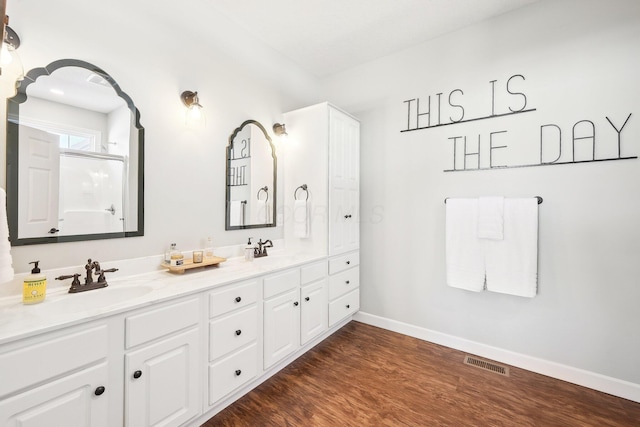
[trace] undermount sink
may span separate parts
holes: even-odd
[[[105,288],[96,289],[88,291],[70,294],[66,294],[56,299],[52,299],[46,300],[42,303],[37,305],[38,308],[47,309],[52,309],[64,311],[80,311],[111,306],[117,304],[141,297],[151,292],[153,288],[149,286],[140,285],[138,286],[114,287],[109,286]]]

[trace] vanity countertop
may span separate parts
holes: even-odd
[[[238,281],[245,280],[312,262],[326,259],[324,255],[275,253],[248,263],[243,257],[230,258],[219,266],[190,270],[181,275],[162,270],[123,277],[112,276],[108,278],[109,287],[69,295],[67,288],[57,287],[48,292],[44,302],[32,305],[22,305],[21,294],[0,298],[0,344],[60,328],[84,323],[161,302],[209,290]]]

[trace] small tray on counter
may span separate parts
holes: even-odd
[[[209,258],[205,258],[202,262],[194,263],[192,259],[185,259],[183,265],[176,266],[172,266],[166,263],[161,263],[161,266],[168,269],[170,272],[177,273],[183,273],[187,270],[195,268],[205,267],[219,264],[227,260],[226,258],[213,256],[215,257]]]

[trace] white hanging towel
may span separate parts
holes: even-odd
[[[6,194],[4,189],[0,188],[0,283],[4,283],[13,280],[14,276],[14,271],[12,267],[12,257],[10,252],[11,248],[9,240],[9,233],[6,209]]]
[[[504,235],[503,233],[504,213],[504,197],[480,197],[478,200],[478,226],[477,237],[483,239],[502,240]]]
[[[482,241],[477,237],[478,199],[447,199],[446,204],[446,276],[447,284],[452,287],[478,292],[484,289],[485,276],[484,263],[481,248]]]
[[[243,201],[237,200],[232,200],[230,206],[230,226],[244,226],[244,205]]]
[[[293,221],[294,237],[301,238],[308,238],[310,233],[310,226],[309,215],[308,202],[305,200],[295,200],[294,205]]]
[[[482,240],[485,258],[487,290],[502,293],[525,297],[534,297],[537,292],[537,258],[538,236],[538,204],[536,198],[519,198],[515,199],[504,199],[504,239],[500,241],[492,240]]]
[[[269,202],[264,199],[256,201],[256,216],[257,214],[256,223],[259,224],[266,224],[271,223],[270,219]]]

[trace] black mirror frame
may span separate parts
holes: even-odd
[[[276,227],[277,205],[277,160],[275,147],[266,130],[262,124],[255,120],[245,120],[230,136],[226,151],[226,173],[225,184],[226,188],[225,197],[225,230],[237,230]],[[234,137],[248,124],[253,124],[260,128],[267,140],[270,146],[273,160],[273,203],[272,222],[263,224],[254,224],[238,226],[230,226],[230,216],[231,206],[230,202],[231,192],[231,188],[229,184],[229,176],[231,164],[231,153]]]
[[[7,214],[9,228],[10,242],[12,246],[94,240],[129,237],[144,236],[144,129],[140,124],[140,113],[129,96],[123,92],[114,79],[107,72],[92,64],[78,59],[62,59],[53,62],[45,67],[32,69],[25,76],[18,89],[17,93],[14,97],[7,99],[7,114],[6,163],[7,167],[6,174]],[[49,75],[58,69],[71,66],[80,67],[91,71],[103,77],[111,86],[119,97],[124,100],[135,118],[135,126],[138,131],[138,185],[137,230],[112,233],[105,233],[29,238],[18,238],[18,168],[19,122],[19,106],[27,100],[26,88],[40,77]]]

